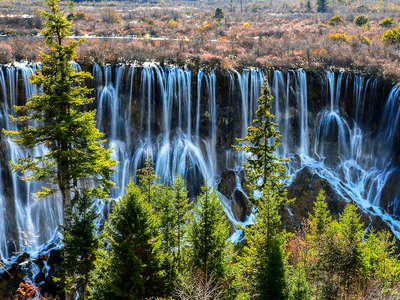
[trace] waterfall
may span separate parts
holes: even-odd
[[[302,155],[308,156],[309,152],[309,138],[308,133],[309,135],[308,126],[308,109],[307,86],[307,81],[306,74],[304,70],[299,70],[296,75],[297,104],[299,110],[300,128],[300,141],[299,154]]]
[[[95,99],[93,106],[97,111],[96,121],[99,129],[104,132],[108,147],[113,147],[112,157],[119,162],[113,178],[117,188],[110,195],[116,199],[121,197],[130,178],[136,179],[138,169],[143,167],[145,159],[149,156],[155,164],[155,171],[161,182],[171,182],[179,173],[186,179],[191,195],[195,195],[206,178],[217,183],[223,170],[240,170],[247,153],[234,153],[230,146],[236,143],[235,138],[242,138],[246,135],[248,126],[252,125],[265,73],[261,70],[248,70],[227,72],[227,77],[219,77],[215,71],[193,70],[171,66],[146,65],[142,66],[100,66],[96,64],[93,68],[92,88]],[[269,85],[274,99],[272,104],[276,122],[282,135],[282,144],[277,150],[278,156],[298,158],[287,165],[288,175],[294,175],[302,168],[307,166],[318,175],[328,180],[339,195],[356,201],[362,209],[371,211],[385,219],[399,238],[400,226],[396,218],[400,213],[400,189],[396,185],[396,179],[400,178],[399,163],[395,156],[399,136],[400,100],[399,88],[393,87],[386,99],[381,99],[381,111],[376,111],[378,85],[377,80],[362,76],[328,71],[320,75],[320,84],[309,91],[309,73],[303,70],[281,71],[270,71]],[[42,184],[21,181],[18,173],[12,173],[8,165],[8,161],[28,155],[26,151],[13,142],[10,138],[2,137],[0,164],[0,259],[6,260],[16,252],[27,251],[34,253],[41,250],[41,245],[53,237],[62,220],[61,203],[57,197],[39,200],[32,196]],[[30,75],[36,70],[34,66],[6,67],[0,70],[0,125],[6,129],[18,129],[17,124],[9,122],[8,115],[16,115],[13,106],[22,104],[41,90],[29,81]],[[233,200],[223,197],[226,211],[235,229],[238,224],[244,225],[251,220],[237,221],[231,210]],[[28,154],[41,156],[47,150],[40,147]],[[106,204],[100,201],[95,204],[100,214]],[[244,193],[237,176],[235,189]],[[322,91],[317,100],[313,94]]]
[[[3,137],[1,142],[2,152],[0,165],[5,166],[1,173],[0,184],[1,184],[0,211],[0,258],[7,261],[10,256],[16,253],[24,251],[34,253],[38,250],[39,246],[47,241],[53,234],[58,225],[62,215],[60,209],[61,201],[55,197],[41,200],[36,199],[34,193],[40,189],[40,183],[29,182],[20,180],[21,173],[13,173],[8,166],[8,161],[16,163],[18,157],[26,157],[27,155],[38,156],[45,154],[47,150],[42,146],[28,152],[20,147],[9,137]],[[24,104],[34,95],[38,95],[38,88],[30,82],[29,78],[35,71],[36,66],[25,66],[17,69],[9,66],[6,70],[7,75],[4,79],[4,72],[1,72],[0,87],[2,88],[3,102],[2,121],[1,126],[6,129],[18,130],[18,125],[9,121],[8,114],[16,116],[13,105]],[[18,97],[19,92],[22,92],[22,97]]]

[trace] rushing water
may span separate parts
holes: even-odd
[[[186,178],[191,194],[195,194],[204,181],[218,182],[220,174],[226,169],[239,170],[246,157],[246,153],[235,153],[231,148],[235,137],[244,137],[255,116],[257,102],[264,80],[264,73],[259,70],[245,70],[241,72],[231,72],[220,79],[215,72],[208,73],[181,68],[152,65],[138,67],[132,66],[95,66],[93,68],[94,107],[97,111],[96,124],[105,134],[108,146],[113,148],[112,157],[119,162],[113,179],[117,187],[112,192],[112,198],[120,198],[128,182],[143,165],[145,159],[150,155],[155,164],[156,172],[163,182],[170,182],[179,174]],[[393,86],[386,99],[377,99],[378,81],[358,75],[335,74],[329,71],[321,75],[321,86],[312,88],[322,90],[318,105],[310,101],[309,75],[302,70],[284,72],[272,70],[268,79],[274,99],[273,110],[282,135],[282,144],[278,150],[278,155],[286,157],[298,157],[295,163],[288,163],[288,174],[294,174],[305,166],[329,181],[339,194],[346,199],[353,199],[363,208],[383,217],[400,238],[400,229],[397,217],[400,213],[400,189],[397,184],[400,174],[394,155],[400,112],[399,89]],[[41,184],[20,181],[17,173],[11,172],[8,162],[28,154],[9,138],[3,136],[1,141],[0,212],[0,259],[4,260],[16,252],[26,251],[37,252],[42,244],[57,237],[56,230],[61,221],[61,202],[57,198],[38,200],[33,196]],[[7,67],[0,70],[0,127],[7,129],[17,129],[16,124],[9,121],[8,114],[15,115],[13,106],[22,104],[39,90],[29,82],[29,77],[34,71],[33,67],[26,66],[21,68]],[[231,200],[222,196],[228,215],[234,226],[252,221],[248,219],[243,222],[236,220],[231,210]],[[47,149],[39,148],[29,154],[38,155],[44,153]],[[97,202],[99,212],[104,210],[104,203]],[[374,111],[377,101],[381,102],[380,111]],[[239,177],[235,188],[242,191]]]

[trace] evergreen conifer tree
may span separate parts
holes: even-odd
[[[366,235],[361,249],[362,255],[362,267],[363,275],[373,280],[378,280],[388,287],[391,287],[400,280],[400,266],[399,255],[395,253],[395,240],[390,232],[385,230],[377,232],[371,228]]]
[[[326,299],[336,299],[340,293],[347,299],[350,292],[350,287],[358,278],[358,273],[360,273],[362,262],[361,255],[363,230],[360,221],[360,215],[357,214],[357,206],[351,203],[347,204],[342,214],[341,213],[338,220],[332,220],[327,205],[324,192],[320,191],[314,206],[314,214],[309,216],[310,233],[307,238],[310,245],[308,270],[310,278],[314,283],[318,297]]]
[[[258,208],[255,214],[257,223],[250,227],[245,229],[245,233],[247,244],[243,250],[243,256],[239,260],[246,289],[245,290],[251,299],[273,300],[286,299],[286,268],[287,260],[284,248],[286,240],[286,233],[280,230],[281,222],[279,212],[280,200],[275,197],[279,194],[274,194],[275,191],[265,188],[260,199]]]
[[[347,294],[352,285],[353,281],[355,281],[362,265],[362,239],[364,232],[362,228],[361,217],[357,212],[357,206],[353,203],[348,203],[343,212],[339,217],[339,227],[338,231],[339,241],[339,246],[341,250],[341,264],[340,268],[342,273],[342,283],[345,290],[345,294]]]
[[[245,284],[245,291],[251,299],[284,299],[286,295],[286,256],[284,250],[284,246],[286,238],[286,233],[280,230],[281,220],[280,222],[279,208],[281,204],[286,202],[286,191],[283,187],[283,183],[285,168],[283,164],[284,159],[278,158],[274,153],[282,138],[277,128],[277,124],[273,123],[274,115],[270,113],[272,97],[266,80],[258,100],[259,105],[256,114],[258,118],[253,121],[253,126],[249,127],[246,137],[237,141],[243,145],[233,147],[237,150],[246,151],[250,155],[245,164],[248,180],[252,189],[263,193],[260,198],[251,197],[252,202],[256,207],[255,215],[256,219],[256,224],[244,230],[248,244],[244,249],[243,256],[239,259]]]
[[[159,191],[157,200],[154,206],[154,212],[157,219],[157,229],[158,233],[157,238],[157,247],[160,252],[160,257],[161,267],[165,275],[167,284],[166,289],[166,293],[169,294],[172,292],[177,276],[177,269],[175,257],[177,243],[176,224],[176,212],[174,208],[173,201],[174,201],[171,189],[169,186],[164,186],[162,190]]]
[[[50,9],[49,13],[41,10],[40,14],[48,20],[44,23],[46,27],[42,32],[46,46],[51,49],[51,54],[42,53],[42,68],[37,70],[37,74],[32,76],[32,83],[37,84],[41,89],[42,94],[33,96],[25,105],[15,107],[20,116],[12,120],[18,122],[21,126],[19,131],[7,131],[8,135],[15,136],[15,142],[29,149],[42,145],[48,146],[49,151],[41,156],[29,156],[25,158],[19,158],[20,163],[13,164],[14,171],[32,172],[32,176],[24,177],[28,180],[45,181],[51,184],[41,191],[38,196],[47,196],[53,194],[58,190],[61,192],[63,212],[63,225],[67,230],[69,226],[69,214],[75,202],[79,197],[80,189],[84,188],[89,195],[103,198],[107,196],[111,175],[116,162],[110,158],[110,150],[106,150],[103,145],[103,141],[98,140],[103,136],[95,126],[95,111],[82,110],[86,105],[92,103],[93,99],[86,96],[92,91],[81,84],[83,80],[92,77],[86,72],[76,72],[74,66],[71,62],[76,57],[76,49],[83,40],[75,41],[67,40],[72,24],[63,16],[63,12],[59,10],[59,0],[44,0]],[[94,188],[88,189],[87,181],[92,181]],[[59,185],[57,190],[54,185]]]
[[[139,187],[131,182],[127,188],[126,193],[120,201],[116,203],[103,232],[100,237],[100,247],[96,254],[95,268],[92,274],[93,298],[97,300],[108,299],[118,300],[133,299],[143,299],[161,295],[164,290],[164,279],[160,265],[160,254],[155,244],[157,226],[153,210]]]
[[[63,249],[64,255],[63,270],[67,275],[64,283],[66,292],[71,295],[72,299],[88,299],[89,273],[93,268],[95,257],[95,252],[98,246],[98,241],[95,232],[95,228],[94,221],[97,216],[92,206],[93,202],[88,194],[83,193],[78,199],[75,209],[71,216],[71,226],[63,231],[63,241],[64,245]],[[79,298],[75,297],[79,294]]]
[[[322,13],[327,11],[328,5],[329,4],[329,0],[317,0],[316,2],[317,8],[317,12],[322,12]]]
[[[259,98],[258,101],[259,106],[256,112],[257,119],[253,120],[253,126],[248,127],[248,134],[242,139],[237,139],[241,145],[237,146],[233,146],[236,151],[245,151],[250,155],[244,164],[247,174],[247,178],[249,182],[249,186],[254,190],[262,191],[267,188],[275,192],[279,201],[285,201],[286,197],[286,192],[283,188],[283,182],[285,170],[283,163],[286,159],[277,157],[274,152],[280,144],[281,136],[277,129],[278,125],[272,121],[275,117],[270,111],[273,98],[270,92],[266,79]],[[253,197],[251,198],[252,204],[258,205],[258,199]]]
[[[179,272],[182,272],[181,265],[182,260],[181,249],[186,238],[187,224],[190,217],[190,212],[188,198],[188,194],[182,178],[179,175],[174,181],[172,187],[167,186],[163,186],[159,193],[158,199],[155,203],[154,210],[158,218],[158,246],[162,254],[162,268],[164,271],[167,282],[166,293],[170,294],[175,286],[177,277]]]
[[[176,250],[175,259],[177,263],[178,270],[181,271],[182,256],[181,251],[185,241],[186,237],[187,227],[187,223],[189,219],[191,210],[190,209],[190,205],[188,197],[188,193],[184,183],[184,181],[179,174],[175,180],[174,180],[172,188],[173,204],[173,208],[175,215],[176,242]]]
[[[223,8],[217,7],[215,10],[213,17],[215,19],[216,19],[217,22],[220,22],[223,18],[224,20],[224,13],[222,9]]]
[[[306,12],[312,12],[312,8],[310,0],[307,0],[306,5]]]
[[[210,299],[205,296],[208,293],[222,292],[219,297],[223,299],[236,299],[237,293],[237,287],[236,270],[232,264],[232,250],[231,243],[227,240],[228,236],[228,227],[224,213],[224,208],[218,197],[217,192],[209,186],[202,186],[202,192],[198,197],[198,202],[195,206],[190,222],[188,230],[188,238],[185,250],[188,257],[185,262],[186,266],[183,280],[189,281],[191,285],[202,286],[202,291],[204,299]]]
[[[77,201],[85,201],[91,197],[104,198],[108,196],[108,188],[112,183],[110,179],[116,162],[110,158],[111,151],[104,148],[103,143],[100,139],[103,135],[95,126],[95,111],[83,110],[87,105],[93,102],[93,98],[86,97],[92,91],[81,84],[85,79],[92,78],[88,72],[76,72],[75,67],[71,61],[76,57],[76,49],[83,40],[75,41],[67,40],[73,23],[66,20],[59,8],[59,0],[44,0],[50,11],[40,11],[42,16],[46,18],[45,28],[42,32],[46,47],[50,49],[50,54],[42,53],[42,69],[37,69],[37,73],[31,77],[32,83],[40,87],[41,93],[32,97],[25,105],[15,107],[20,116],[11,119],[20,125],[19,131],[5,131],[7,135],[13,136],[16,143],[30,150],[43,145],[50,150],[41,156],[29,156],[25,158],[17,158],[20,162],[12,165],[14,171],[21,171],[30,173],[23,179],[28,180],[42,181],[48,183],[38,195],[43,197],[48,196],[60,191],[62,200],[62,219],[66,245],[64,250],[66,274],[67,291],[83,290],[86,298],[87,274],[91,267],[92,253],[87,247],[95,243],[91,226],[87,223],[93,216],[86,204],[81,203],[76,214],[72,216],[74,226],[70,227],[72,208]],[[86,227],[81,231],[76,229],[76,223]],[[72,243],[77,243],[77,249],[70,247]],[[76,287],[69,286],[72,282],[76,283]],[[66,298],[72,297],[67,293]]]
[[[195,207],[190,221],[188,235],[188,241],[190,245],[190,265],[196,270],[201,272],[207,280],[212,277],[220,279],[224,278],[229,258],[229,244],[227,240],[229,234],[227,224],[223,216],[224,209],[215,190],[209,186],[202,186],[202,192],[198,198],[198,203]]]
[[[311,233],[309,237],[314,241],[319,242],[317,241],[321,239],[321,235],[325,233],[329,227],[331,222],[332,218],[328,209],[325,193],[323,190],[320,190],[316,200],[314,203],[314,214],[309,214],[309,219],[308,221],[310,228]]]
[[[289,288],[288,299],[291,300],[307,300],[311,299],[309,284],[307,281],[305,268],[303,263],[299,263],[295,269],[294,268],[293,273],[290,278]]]
[[[139,175],[138,175],[141,191],[142,189],[143,194],[147,201],[153,205],[158,201],[162,189],[162,185],[155,183],[159,178],[155,173],[153,166],[154,164],[150,156],[149,155],[145,162],[145,167],[139,170],[138,169]]]
[[[328,209],[325,193],[322,189],[318,195],[316,200],[314,203],[314,213],[309,215],[308,223],[310,227],[310,232],[307,236],[307,240],[310,244],[309,257],[309,263],[307,267],[308,276],[313,283],[315,288],[314,293],[320,297],[326,299],[335,299],[333,297],[337,294],[338,290],[339,284],[337,283],[338,279],[334,277],[338,255],[337,238],[335,233],[337,228],[337,222],[332,222],[332,218]]]

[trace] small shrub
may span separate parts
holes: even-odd
[[[146,18],[144,22],[152,26],[156,24],[156,22],[153,18],[149,17],[150,18]]]
[[[259,6],[257,2],[253,2],[255,3],[252,3],[251,8],[251,12],[253,13],[257,13],[259,9],[258,5]]]
[[[11,62],[12,58],[12,50],[11,46],[5,43],[0,43],[0,64],[5,64]]]
[[[361,16],[357,16],[354,20],[354,24],[357,26],[364,26],[369,23],[369,18],[363,15],[359,15]]]
[[[249,23],[245,23],[244,22],[243,27],[247,29],[247,27],[248,29],[250,25],[249,24]]]
[[[121,21],[121,17],[120,19],[119,15],[114,9],[110,8],[106,8],[103,13],[102,15],[102,19],[104,22],[111,23],[120,23]]]
[[[394,26],[397,22],[397,20],[389,17],[388,17],[384,19],[378,23],[378,25],[385,28],[389,28]]]
[[[400,43],[400,28],[394,28],[396,29],[392,29],[385,31],[382,37],[382,41],[386,43],[391,43],[393,44]]]
[[[370,39],[367,37],[361,34],[357,35],[358,40],[363,44],[368,45],[372,44],[371,43]]]
[[[176,20],[171,19],[168,23],[171,28],[176,28],[178,23],[179,22],[174,21]]]
[[[331,18],[328,22],[328,23],[330,26],[334,26],[343,25],[344,24],[344,20],[338,15],[335,15],[337,16]]]
[[[32,284],[28,281],[24,282],[26,283],[21,282],[17,291],[21,296],[22,294],[22,299],[27,299],[25,300],[33,299],[35,298],[37,289],[39,288]]]
[[[75,18],[74,14],[73,13],[69,13],[67,16],[67,20],[69,21],[73,21]]]
[[[221,22],[222,18],[223,20],[225,16],[224,17],[224,13],[222,9],[223,8],[217,7],[215,10],[213,17],[217,22]]]
[[[366,4],[362,4],[362,5],[357,6],[355,9],[356,12],[363,13],[369,11],[368,6]]]
[[[78,11],[77,13],[76,11],[75,20],[86,20],[87,18],[86,14],[83,12]]]
[[[353,36],[347,36],[346,33],[336,33],[334,34],[329,34],[328,36],[331,40],[335,41],[339,41],[350,42],[353,38]]]

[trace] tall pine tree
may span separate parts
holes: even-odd
[[[188,255],[186,270],[190,269],[192,273],[199,277],[204,282],[208,282],[212,281],[215,287],[219,287],[224,288],[223,299],[234,299],[236,292],[234,288],[234,273],[232,264],[231,244],[227,239],[229,234],[228,227],[224,213],[224,208],[215,190],[209,186],[202,186],[202,192],[198,197],[198,202],[195,206],[190,222],[188,230],[188,243],[187,247]]]
[[[162,186],[156,182],[159,178],[155,173],[155,171],[153,167],[154,163],[153,164],[152,159],[148,154],[148,158],[145,161],[145,165],[143,169],[138,170],[138,176],[141,190],[147,201],[153,205],[157,202],[161,194]]]
[[[100,237],[100,247],[96,254],[95,268],[92,274],[93,298],[99,300],[112,299],[116,300],[135,299],[144,299],[163,294],[164,288],[164,277],[161,271],[159,252],[155,244],[157,225],[152,207],[139,187],[131,182],[127,188],[126,193],[120,201],[116,203],[103,232]]]
[[[165,186],[159,190],[157,199],[154,203],[154,212],[157,219],[157,227],[158,231],[157,242],[157,247],[160,251],[161,268],[162,268],[167,282],[166,289],[167,294],[171,293],[175,284],[178,272],[175,259],[177,241],[176,236],[176,214],[173,203],[174,200],[172,194],[171,188],[169,186]]]
[[[282,180],[285,176],[285,167],[283,163],[286,159],[276,157],[275,152],[276,148],[280,145],[281,135],[277,129],[278,125],[272,121],[275,117],[270,111],[273,98],[266,79],[258,102],[259,106],[256,112],[257,119],[253,119],[253,126],[248,127],[247,135],[242,139],[237,139],[239,146],[232,146],[237,151],[245,151],[250,155],[244,164],[247,173],[247,177],[250,187],[254,190],[262,191],[267,188],[275,192],[280,202],[286,200],[286,194]],[[258,205],[258,199],[253,197],[251,199],[254,205]]]
[[[95,258],[95,252],[98,246],[98,241],[95,232],[95,226],[94,221],[97,216],[92,206],[93,202],[89,194],[83,193],[78,199],[75,210],[72,214],[70,228],[63,230],[63,241],[64,245],[63,249],[64,255],[63,270],[67,275],[64,283],[66,291],[71,295],[72,299],[88,300],[89,274],[93,267]]]
[[[170,294],[175,286],[177,277],[182,270],[181,266],[182,260],[181,248],[186,239],[187,224],[189,219],[191,210],[189,208],[188,194],[183,180],[179,175],[174,181],[172,187],[164,186],[160,191],[159,196],[154,204],[154,209],[158,219],[158,230],[159,234],[158,239],[158,246],[162,254],[162,268],[165,273],[167,282],[166,293]]]
[[[243,254],[239,259],[245,287],[245,293],[252,299],[273,300],[286,299],[285,293],[287,284],[285,275],[287,261],[284,247],[286,240],[286,233],[281,231],[281,221],[279,213],[280,202],[273,190],[266,188],[261,196],[258,207],[255,213],[256,223],[249,228],[244,229],[247,243],[243,250]]]
[[[274,116],[270,111],[272,98],[266,79],[257,103],[259,104],[256,114],[258,118],[253,121],[253,126],[249,127],[246,137],[237,141],[242,144],[233,148],[237,150],[245,151],[250,155],[245,164],[247,175],[251,188],[262,193],[260,198],[251,197],[252,202],[255,206],[256,225],[245,229],[246,238],[248,245],[244,247],[243,256],[239,259],[245,286],[244,293],[252,299],[272,299],[277,300],[285,298],[286,282],[285,274],[286,270],[286,259],[284,248],[286,234],[280,230],[281,222],[279,212],[280,205],[286,201],[286,191],[283,187],[283,183],[285,168],[283,164],[284,159],[278,158],[274,153],[281,140],[281,135],[277,129],[278,125],[273,122]]]
[[[48,147],[49,151],[41,156],[29,156],[25,158],[19,158],[20,163],[13,164],[14,171],[32,172],[33,176],[24,177],[28,180],[32,179],[49,183],[38,196],[47,196],[53,194],[59,190],[61,192],[63,213],[63,224],[65,228],[69,227],[69,214],[83,187],[89,195],[103,198],[107,196],[111,175],[116,162],[110,158],[110,150],[106,150],[99,139],[103,136],[95,126],[95,111],[84,110],[85,106],[93,102],[93,98],[86,97],[92,91],[81,84],[84,79],[91,78],[90,74],[86,72],[76,72],[72,61],[76,55],[76,49],[83,40],[75,41],[67,40],[70,35],[71,22],[67,21],[59,7],[58,0],[45,0],[51,11],[40,11],[41,15],[47,19],[45,23],[46,28],[42,32],[46,46],[51,50],[50,54],[42,53],[42,68],[37,70],[37,74],[32,76],[32,83],[37,84],[41,89],[42,94],[33,96],[25,105],[16,107],[16,111],[20,113],[19,117],[11,119],[18,122],[21,126],[19,131],[7,131],[8,135],[15,136],[15,140],[18,144],[30,149],[43,145]],[[86,188],[90,185],[96,188]]]
[[[173,203],[173,207],[175,214],[176,243],[176,250],[175,259],[177,263],[178,270],[181,271],[182,256],[181,252],[186,236],[187,229],[187,225],[189,218],[191,210],[190,209],[190,205],[188,197],[188,192],[185,186],[184,181],[179,174],[175,180],[174,180],[172,188]]]

